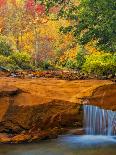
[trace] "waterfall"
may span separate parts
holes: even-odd
[[[86,134],[91,135],[110,135],[108,136],[116,135],[116,112],[112,111],[113,110],[108,110],[102,109],[96,106],[88,105],[84,105],[84,126]]]

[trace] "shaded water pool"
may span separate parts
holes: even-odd
[[[0,145],[0,155],[116,155],[116,137],[102,136],[84,135],[84,136],[66,135],[64,136],[59,136],[59,138],[57,139],[44,141],[34,144],[35,143],[31,144],[6,145]]]

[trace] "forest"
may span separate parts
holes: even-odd
[[[49,70],[61,70],[76,71],[82,74],[90,76],[102,76],[110,78],[114,78],[116,75],[116,28],[116,1],[112,0],[45,0],[0,0],[0,66],[5,67],[7,70],[12,71],[30,70],[34,71]]]

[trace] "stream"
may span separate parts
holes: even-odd
[[[84,108],[84,117],[83,124],[85,131],[85,135],[80,135],[82,136],[69,134],[60,136],[56,139],[41,141],[37,143],[24,144],[20,144],[0,145],[0,155],[116,155],[116,112],[109,110],[102,109],[98,107],[94,106],[85,105]]]
[[[100,136],[86,135],[80,136],[70,135],[66,135],[64,136],[59,136],[59,138],[58,139],[42,141],[38,143],[25,144],[21,144],[15,145],[17,144],[5,145],[0,145],[0,155],[86,155],[116,155],[116,138],[114,135],[113,137],[109,136],[104,136],[98,135]]]

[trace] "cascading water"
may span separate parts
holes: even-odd
[[[88,105],[84,105],[84,126],[86,134],[91,135],[107,135],[111,136],[116,135],[116,112],[109,110],[102,109],[96,106]]]

